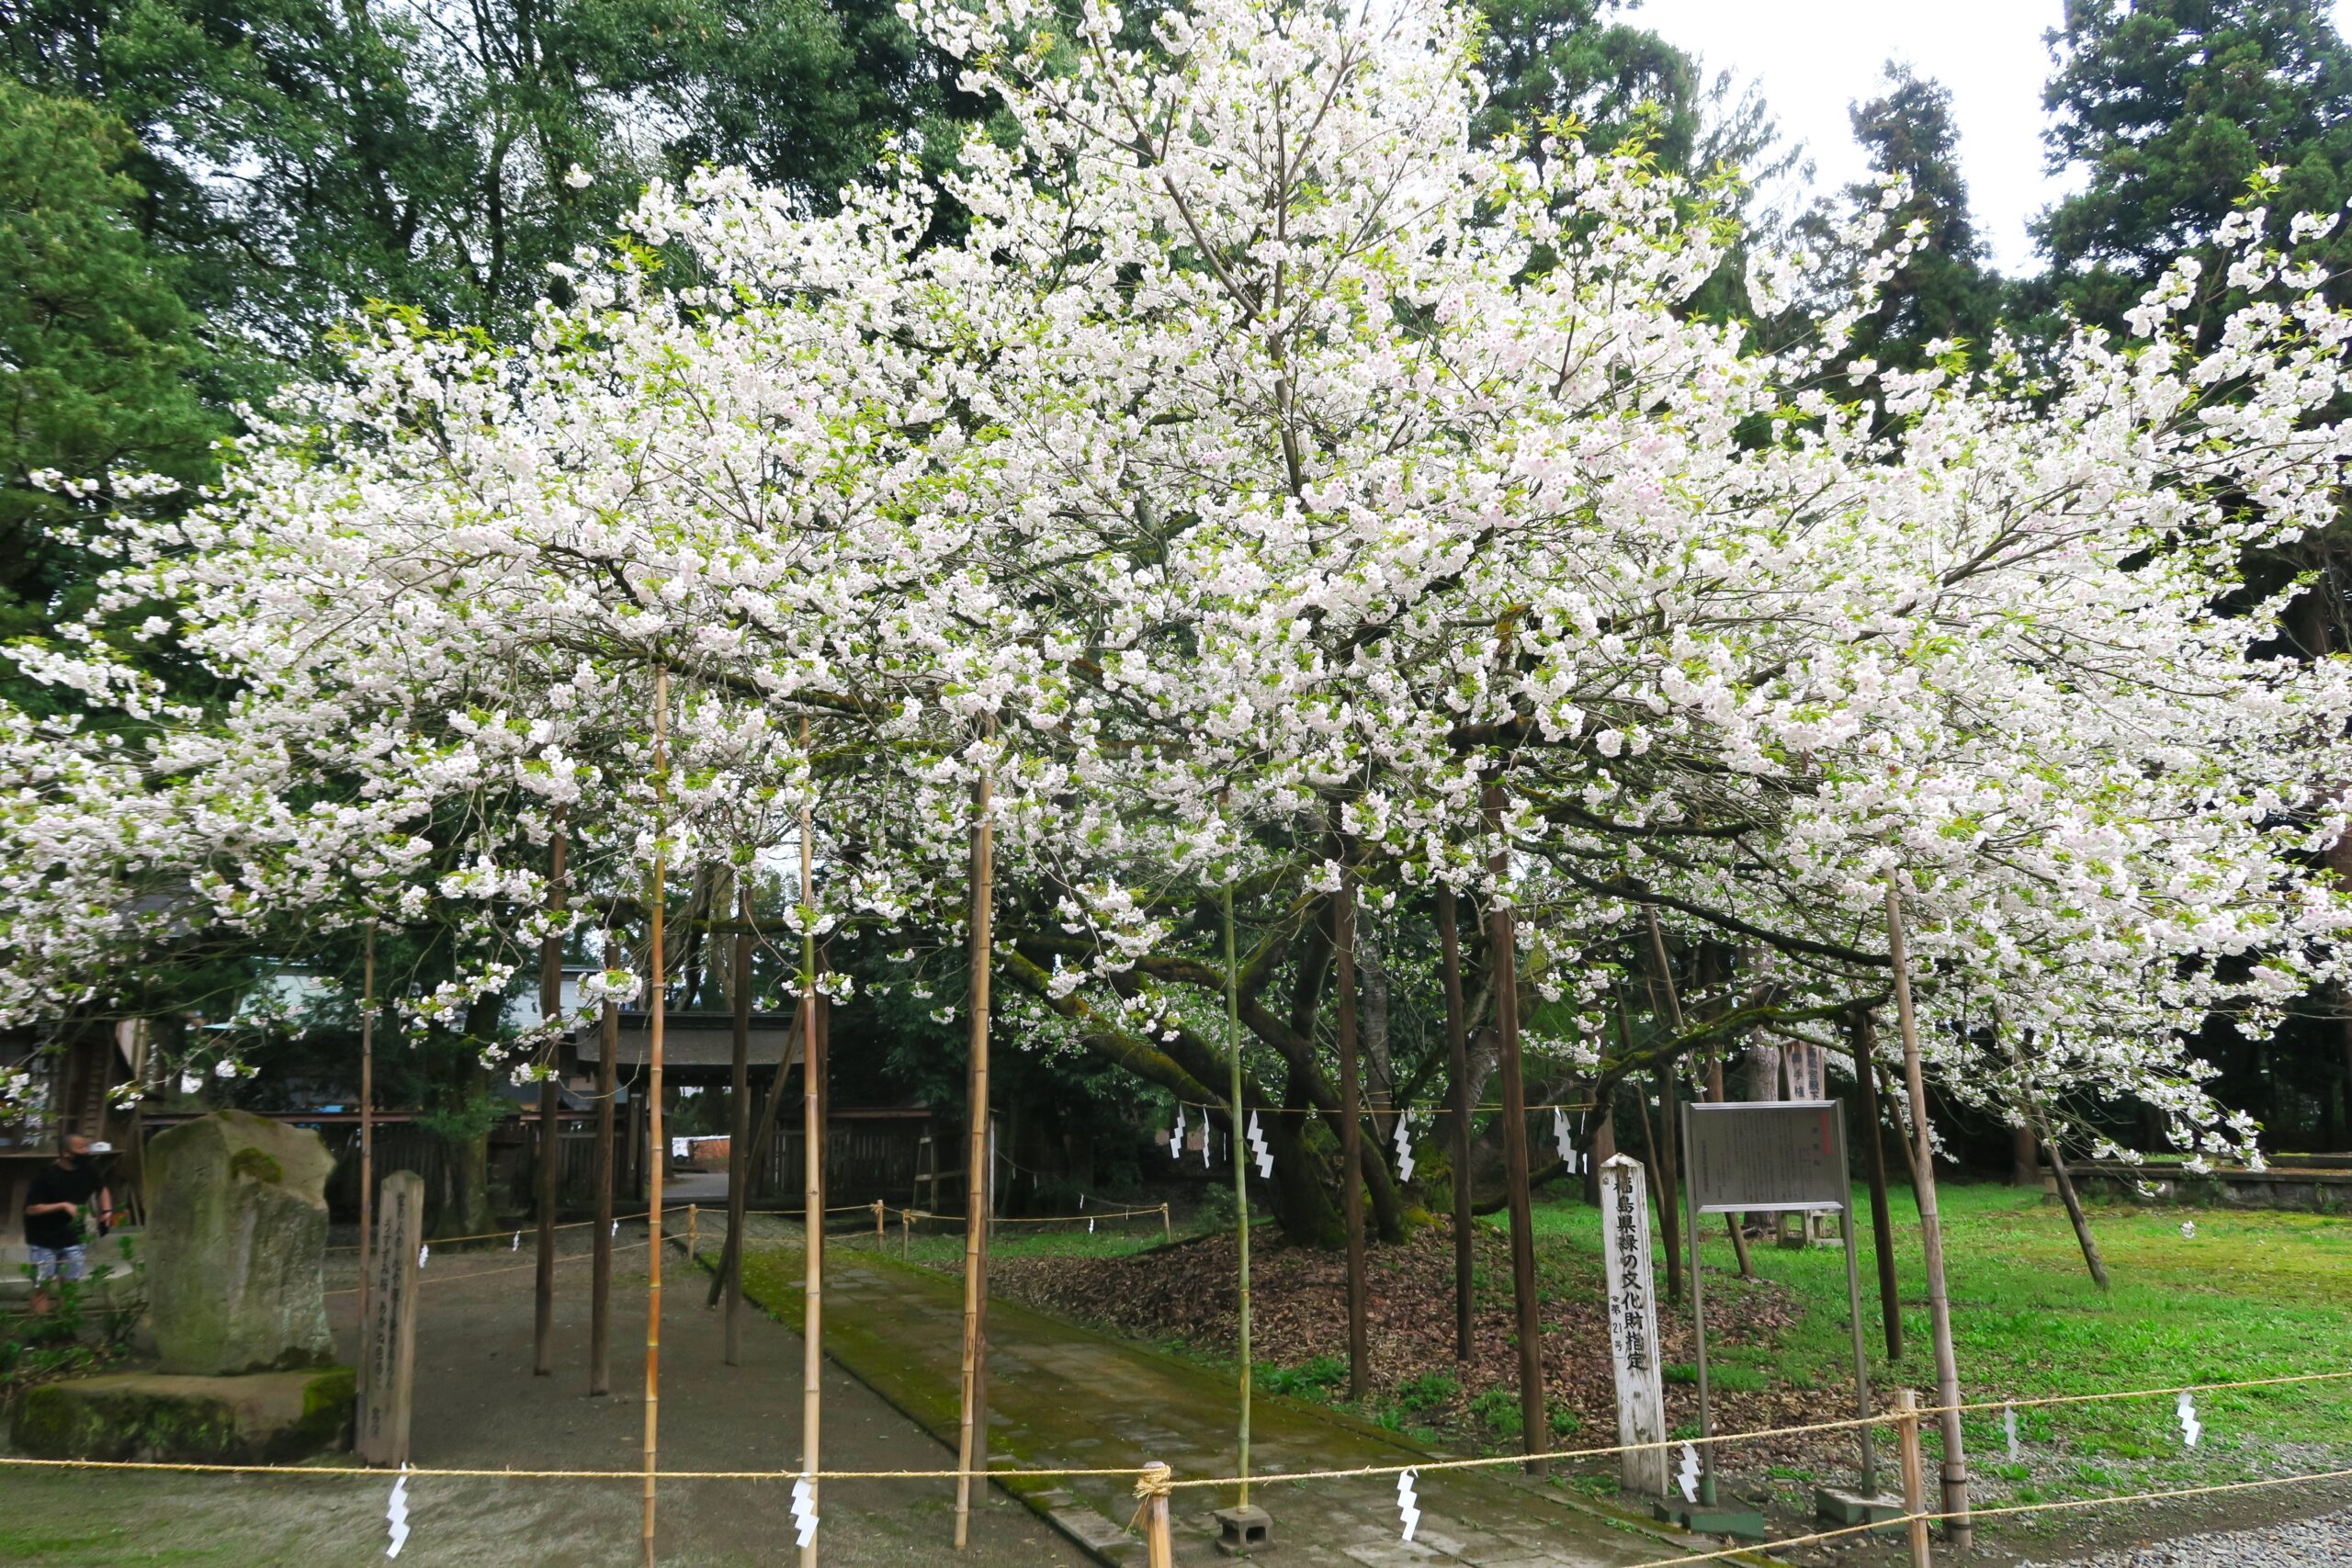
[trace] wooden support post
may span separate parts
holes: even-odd
[[[1910,1568],[1931,1568],[1928,1526],[1926,1519],[1924,1464],[1916,1393],[1906,1387],[1895,1393],[1904,1505],[1906,1515]]]
[[[902,1260],[910,1259],[910,1226],[912,1211],[901,1209],[900,1218],[902,1247]]]
[[[1662,999],[1668,1021],[1679,1037],[1684,1031],[1684,1019],[1655,906],[1645,904],[1644,910],[1648,937],[1649,964],[1654,1009]],[[1738,1271],[1743,1279],[1755,1278],[1739,1214],[1734,1213],[1724,1216]],[[1710,1102],[1721,1102],[1724,1097],[1720,1046],[1711,1053],[1707,1096]],[[1675,1110],[1662,1105],[1670,1145],[1679,1125]],[[1679,1268],[1669,1263],[1669,1287],[1679,1300]],[[1679,1254],[1673,1221],[1668,1232],[1669,1258]],[[1669,1191],[1660,1212],[1671,1214],[1675,1208]]]
[[[370,920],[366,931],[363,966],[363,995],[360,1018],[362,1056],[359,1108],[361,1156],[359,1216],[360,1307],[362,1323],[368,1321],[373,1286],[372,1275],[373,1218],[375,1199],[373,1171],[373,1040],[375,1011],[376,925]],[[368,1371],[364,1356],[360,1371],[363,1383]]]
[[[1437,920],[1445,1004],[1445,1023],[1451,1108],[1453,1114],[1453,1212],[1456,1359],[1466,1363],[1473,1356],[1474,1200],[1470,1186],[1471,1109],[1469,1101],[1466,1010],[1462,975],[1456,894],[1451,886],[1441,882],[1437,890]]]
[[[600,1056],[593,1169],[595,1194],[595,1220],[593,1235],[589,1393],[594,1397],[610,1393],[610,1309],[615,1201],[617,1072],[616,1059],[618,1048],[619,1017],[617,1004],[607,996],[600,1015]],[[603,959],[606,971],[611,971],[621,948],[616,932],[605,931]]]
[[[1170,1212],[1170,1205],[1165,1201],[1159,1206],[1163,1223],[1163,1243],[1172,1243],[1172,1219]]]
[[[685,1237],[685,1255],[690,1266],[698,1260],[698,1204],[691,1203],[687,1207],[687,1221]]]
[[[1509,854],[1502,842],[1506,796],[1498,780],[1484,786],[1481,802],[1488,832],[1496,839],[1488,867],[1498,886],[1490,917],[1491,964],[1499,1047],[1498,1055],[1521,1394],[1523,1453],[1539,1454],[1548,1447],[1549,1436],[1542,1349],[1542,1329],[1536,1283],[1523,1066],[1521,1062],[1514,913],[1501,889],[1509,870]],[[1547,1469],[1542,1461],[1530,1460],[1526,1472],[1541,1477]]]
[[[813,818],[805,799],[799,813],[799,843],[802,958],[804,1178],[803,1470],[813,1511],[818,1506],[821,1411],[821,1269],[823,1226],[821,1087],[813,874]],[[815,1568],[818,1559],[813,1535],[798,1551],[801,1568]],[[805,756],[808,743],[808,722],[803,718],[799,741]]]
[[[969,870],[969,1072],[967,1103],[967,1166],[958,1471],[954,1543],[959,1550],[968,1543],[973,1473],[986,1464],[985,1360],[986,1257],[993,1170],[989,1100],[989,1012],[992,925],[992,860],[991,780],[985,769],[974,784]]]
[[[796,998],[786,1048],[752,1134],[745,1176],[746,1196],[766,1151],[771,1147],[780,1118],[788,1077],[794,1065],[801,1059],[802,1041],[807,1030],[806,1009],[803,999]],[[734,1225],[722,1244],[725,1250],[720,1269],[712,1278],[705,1306],[718,1305],[730,1278],[740,1280],[743,1227]]]
[[[872,1205],[875,1221],[877,1252],[881,1250],[885,1243],[885,1205],[882,1200],[875,1200]]]
[[[1660,1066],[1656,1075],[1659,1104],[1659,1123],[1662,1140],[1657,1154],[1660,1186],[1658,1206],[1668,1259],[1668,1295],[1678,1305],[1684,1296],[1684,1280],[1679,1202],[1677,1067],[1671,1061]]]
[[[1243,1075],[1238,999],[1238,963],[1230,881],[1223,890],[1223,931],[1229,1111],[1235,1141],[1234,1179],[1236,1204],[1238,1353],[1238,1506],[1248,1508],[1253,1381],[1251,1337],[1249,1206],[1247,1186],[1248,1152],[1242,1142]],[[1358,1173],[1351,1156],[1346,1166],[1351,1178]]]
[[[1967,1468],[1959,1407],[1961,1397],[1951,1326],[1928,1113],[1898,886],[1890,879],[1885,902],[1894,983],[1904,1050],[1905,1080],[1916,1139],[1915,1168],[1926,1269],[1930,1320],[1938,1377],[1937,1399],[1944,1446],[1941,1482],[1942,1512],[1950,1517],[1946,1529],[1954,1548],[1965,1551],[1971,1544]]]
[[[1341,1192],[1346,1244],[1349,1385],[1351,1401],[1361,1401],[1369,1394],[1368,1292],[1358,1057],[1355,950],[1356,904],[1352,873],[1343,869],[1333,919],[1336,960],[1337,1044],[1340,1071],[1340,1112]]]
[[[664,895],[666,835],[668,680],[666,667],[657,667],[655,679],[652,764],[658,802],[650,899],[649,1078],[647,1105],[649,1268],[642,1437],[641,1568],[655,1568],[656,1488],[659,1398],[659,1359],[663,1250],[662,1194],[667,1160],[663,1120],[665,995]]]
[[[558,1048],[552,1044],[539,1092],[537,1186],[537,1233],[535,1249],[534,1375],[551,1375],[554,1367],[553,1335],[560,1100]],[[563,937],[560,931],[548,934],[541,942],[540,1008],[542,1023],[551,1023],[560,1015]],[[551,916],[560,917],[566,908],[566,837],[562,828],[562,807],[559,805],[549,843],[548,909]]]
[[[1901,1306],[1889,1197],[1882,1111],[1874,1062],[1875,1027],[1870,1010],[1857,1006],[1844,1015],[1849,1050],[1854,1058],[1860,1107],[1864,1126],[1873,1230],[1884,1339],[1890,1363],[1900,1361],[1904,1347]]]
[[[2054,1130],[2045,1127],[2041,1145],[2050,1162],[2053,1179],[2094,1283],[2103,1293],[2112,1288],[2098,1243],[2090,1228],[2057,1138],[2050,1134]]]
[[[752,1171],[755,1158],[752,1128],[749,1054],[752,1012],[753,957],[751,890],[747,880],[739,883],[737,904],[739,930],[734,942],[731,1010],[730,1118],[727,1234],[723,1243],[719,1276],[724,1293],[723,1359],[728,1366],[741,1366],[741,1239],[745,1226]]]

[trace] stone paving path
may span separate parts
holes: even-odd
[[[1496,1568],[1616,1568],[1719,1544],[1640,1530],[1520,1483],[1501,1469],[1425,1474],[1417,1487],[1423,1517],[1414,1543],[1400,1540],[1395,1475],[1283,1485],[1280,1472],[1410,1463],[1433,1457],[1392,1434],[1315,1405],[1259,1395],[1253,1416],[1253,1500],[1272,1513],[1279,1561],[1320,1568],[1374,1568],[1430,1563]],[[1170,1464],[1179,1479],[1234,1473],[1233,1386],[1202,1368],[999,1300],[989,1305],[991,1464],[1028,1469],[1122,1467],[1156,1460]],[[824,1342],[829,1356],[945,1442],[954,1440],[960,1359],[961,1283],[953,1276],[843,1247],[828,1253]],[[1141,1562],[1140,1544],[1123,1533],[1136,1508],[1128,1480],[1080,1479],[1031,1500],[1094,1541],[1105,1560]],[[1178,1562],[1216,1562],[1215,1510],[1234,1501],[1228,1494],[1202,1489],[1175,1494]],[[800,1319],[797,1293],[784,1286],[767,1292],[788,1324]],[[760,1271],[770,1280],[797,1278],[797,1252]]]

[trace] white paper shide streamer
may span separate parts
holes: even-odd
[[[1415,1489],[1418,1472],[1408,1468],[1399,1474],[1397,1481],[1397,1505],[1401,1524],[1401,1540],[1406,1542],[1413,1542],[1421,1516]]]
[[[2177,1396],[2176,1413],[2185,1447],[2194,1448],[2199,1446],[2202,1429],[2201,1423],[2190,1393],[2183,1392]]]
[[[1411,1134],[1412,1111],[1399,1112],[1396,1124],[1394,1141],[1396,1156],[1396,1172],[1398,1181],[1406,1181],[1411,1179],[1416,1164],[1412,1149]]]
[[[418,1260],[418,1267],[421,1270],[426,1266],[429,1260],[429,1245],[421,1245],[419,1248]]]
[[[796,1546],[806,1549],[813,1540],[819,1525],[813,1483],[804,1476],[794,1480],[791,1510],[797,1532]]]
[[[519,1251],[519,1246],[522,1233],[518,1229],[514,1235],[510,1247],[510,1252]]]
[[[1181,1104],[1170,1137],[1170,1148],[1171,1158],[1181,1158],[1184,1135],[1186,1129],[1186,1114]]]
[[[1273,1165],[1271,1150],[1262,1134],[1258,1112],[1252,1111],[1248,1124],[1247,1138],[1261,1179],[1270,1179]]]
[[[2014,1405],[2004,1405],[2003,1428],[2007,1441],[2009,1460],[2013,1462],[2021,1461],[2022,1452],[2017,1415]]]
[[[1579,1155],[1575,1145],[1574,1136],[1566,1111],[1555,1106],[1553,1110],[1553,1132],[1557,1151],[1567,1174],[1574,1175],[1579,1172]]]
[[[1682,1445],[1680,1461],[1676,1479],[1686,1503],[1696,1503],[1698,1499],[1698,1484],[1701,1472],[1700,1460],[1694,1446],[1687,1441]]]
[[[407,1464],[403,1464],[390,1494],[386,1516],[388,1522],[390,1542],[385,1555],[389,1558],[398,1558],[410,1534],[406,1489]]]

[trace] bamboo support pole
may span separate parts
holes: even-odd
[[[664,892],[666,834],[668,679],[666,667],[657,667],[655,678],[652,761],[658,805],[650,904],[649,1074],[647,1115],[649,1262],[642,1451],[643,1470],[640,1535],[642,1568],[654,1568],[659,1395],[659,1362],[663,1245],[662,1200],[667,1152],[662,1112],[665,1010]]]
[[[968,1140],[958,1472],[954,1543],[960,1550],[968,1543],[973,1472],[986,1463],[985,1360],[986,1255],[992,1182],[989,1112],[989,1009],[992,925],[991,776],[984,770],[974,785],[970,853],[969,1049]]]
[[[816,914],[813,883],[813,824],[811,809],[804,800],[799,815],[799,853],[802,948],[804,1195],[803,1463],[812,1511],[818,1505],[821,1412],[821,1283],[823,1225],[821,1093],[818,1031]],[[813,1533],[798,1551],[802,1568],[814,1568],[819,1559]],[[804,717],[799,737],[804,755],[808,748],[808,724]]]
[[[595,1201],[595,1219],[592,1241],[591,1320],[589,1394],[596,1397],[610,1393],[610,1298],[613,1248],[617,1081],[616,1065],[619,1022],[617,1003],[607,997],[602,1005],[600,1021],[600,1054],[595,1143],[592,1156]],[[605,966],[608,971],[620,948],[616,932],[606,930],[604,945]]]
[[[1361,1401],[1369,1394],[1368,1292],[1358,1056],[1358,1032],[1355,955],[1356,903],[1352,874],[1344,870],[1334,914],[1334,943],[1336,955],[1337,1045],[1340,1078],[1340,1096],[1341,1196],[1346,1244],[1349,1382],[1351,1401]]]
[[[1437,890],[1437,919],[1444,994],[1446,1043],[1453,1121],[1453,1210],[1456,1359],[1466,1362],[1473,1357],[1474,1218],[1470,1175],[1471,1137],[1465,1002],[1462,977],[1457,897],[1452,886],[1442,882]]]
[[[1500,782],[1488,782],[1481,795],[1487,830],[1497,840],[1488,863],[1497,886],[1490,919],[1491,964],[1495,996],[1512,1267],[1524,1452],[1533,1456],[1545,1450],[1549,1437],[1533,1244],[1525,1093],[1521,1056],[1514,913],[1501,886],[1509,870],[1509,853],[1502,841],[1506,796]],[[1530,1459],[1526,1472],[1542,1477],[1548,1470],[1543,1460]]]
[[[1916,1392],[1906,1388],[1896,1392],[1897,1423],[1904,1505],[1908,1519],[1906,1529],[1910,1568],[1931,1568],[1928,1526],[1926,1518],[1924,1465]]]
[[[539,1087],[534,1303],[534,1376],[550,1376],[554,1367],[553,1335],[560,1100],[558,1062],[550,1061]],[[560,1016],[563,936],[551,931],[541,943],[540,1009],[542,1023],[551,1023]],[[562,825],[561,807],[557,807],[556,828],[549,839],[548,911],[559,918],[565,910],[567,840]]]
[[[1890,879],[1885,902],[1894,985],[1904,1051],[1905,1082],[1917,1145],[1914,1172],[1920,1215],[1931,1328],[1938,1378],[1937,1404],[1944,1409],[1940,1420],[1944,1449],[1941,1479],[1941,1511],[1950,1517],[1947,1528],[1953,1547],[1964,1551],[1970,1545],[1968,1477],[1959,1407],[1961,1396],[1953,1342],[1927,1105],[1898,886]]]
[[[1143,1510],[1148,1557],[1147,1568],[1173,1568],[1172,1533],[1169,1493],[1164,1487],[1169,1472],[1166,1465],[1155,1463],[1147,1467],[1144,1484],[1147,1488]]]
[[[1237,1207],[1238,1382],[1238,1506],[1249,1506],[1252,1388],[1250,1231],[1246,1151],[1241,1145],[1243,1083],[1238,987],[1238,957],[1231,883],[1223,889],[1223,929],[1227,1014],[1227,1043],[1232,1128],[1236,1141],[1233,1179]],[[1164,1224],[1168,1210],[1162,1205]]]
[[[362,1325],[371,1322],[368,1314],[372,1299],[373,1220],[374,1201],[373,1153],[374,1139],[373,1079],[377,926],[371,920],[366,930],[363,965],[363,994],[360,1020],[361,1050],[360,1122],[361,1157],[359,1218],[360,1309]],[[363,1374],[371,1359],[362,1353],[360,1359]]]

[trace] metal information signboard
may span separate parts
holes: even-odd
[[[1702,1438],[1713,1437],[1700,1243],[1700,1214],[1752,1212],[1781,1213],[1839,1210],[1847,1266],[1858,1415],[1866,1420],[1871,1413],[1862,1335],[1858,1266],[1844,1122],[1838,1101],[1814,1100],[1774,1102],[1685,1103],[1681,1106],[1690,1276],[1696,1336],[1698,1412]],[[1862,1497],[1875,1493],[1874,1455],[1870,1427],[1858,1427]],[[1714,1504],[1714,1444],[1707,1442],[1702,1450],[1702,1503]]]
[[[1849,1180],[1843,1158],[1842,1123],[1837,1101],[1816,1101],[1691,1104],[1686,1120],[1690,1194],[1699,1213],[1770,1213],[1844,1208]]]

